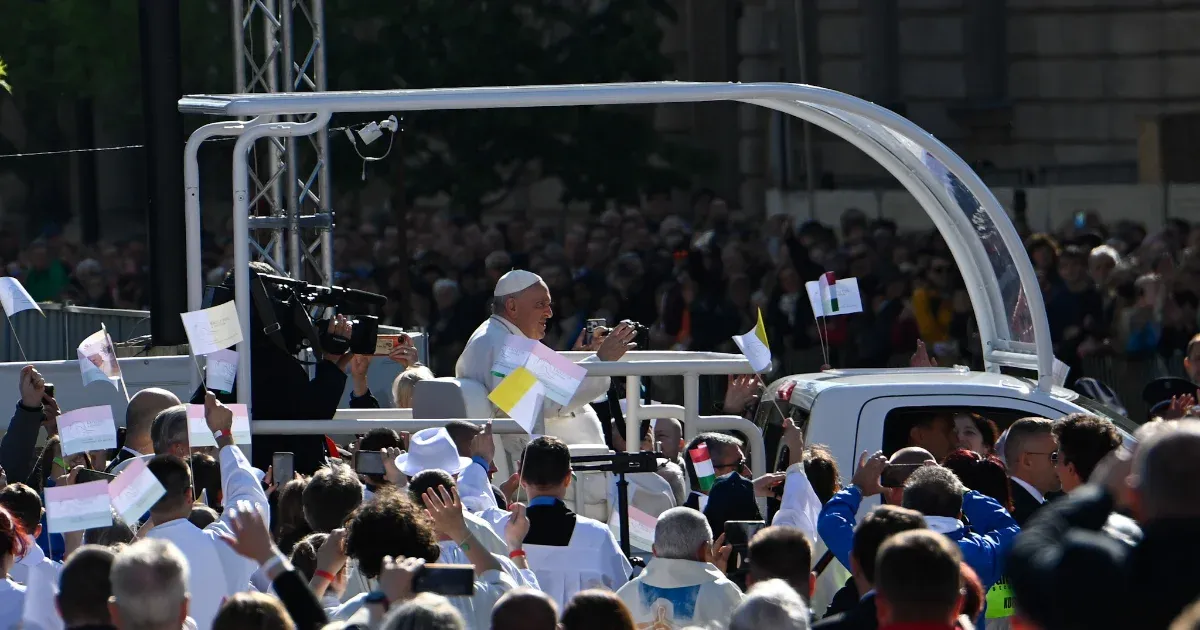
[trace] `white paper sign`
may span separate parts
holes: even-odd
[[[101,480],[87,483],[44,488],[48,526],[50,533],[63,533],[113,525],[108,488],[108,481]]]
[[[515,335],[511,335],[497,353],[492,368],[493,377],[504,378],[510,374],[518,367],[525,366],[532,350],[537,341]]]
[[[216,447],[217,445],[215,438],[209,428],[205,419],[205,409],[203,405],[193,404],[187,405],[187,412],[189,435],[189,445],[191,448],[210,447]]]
[[[824,317],[863,312],[862,298],[858,286],[857,278],[838,279],[830,289],[832,299],[828,303],[823,301],[818,280],[805,283],[806,289],[813,312],[818,317]]]
[[[630,546],[648,552],[653,550],[657,519],[650,515],[630,505],[628,506],[629,518]]]
[[[192,353],[197,356],[210,354],[237,344],[243,340],[235,302],[231,301],[211,308],[181,314]]]
[[[586,376],[587,370],[540,343],[535,342],[528,355],[525,367],[531,371],[545,388],[545,396],[562,405],[569,405],[574,394]]]
[[[223,349],[206,355],[206,380],[208,389],[224,393],[231,393],[236,378],[238,363],[238,353],[233,350]]]
[[[11,316],[19,312],[31,309],[36,310],[44,316],[44,313],[22,285],[16,278],[8,277],[0,277],[0,301],[7,316]]]
[[[246,404],[230,404],[226,406],[233,412],[232,434],[235,444],[244,446],[252,444],[249,413]]]
[[[85,386],[96,381],[107,381],[116,389],[122,374],[116,357],[114,347],[104,325],[101,329],[87,338],[77,347],[77,355],[81,370],[82,379]]]
[[[117,432],[110,405],[104,405],[74,410],[63,414],[57,420],[64,456],[98,450],[115,449],[117,445]]]
[[[165,488],[148,468],[146,462],[140,459],[132,459],[130,464],[109,485],[107,490],[113,507],[125,522],[136,523],[165,493]]]
[[[1053,362],[1052,375],[1054,384],[1065,388],[1070,368],[1070,367],[1062,361],[1055,358]]]

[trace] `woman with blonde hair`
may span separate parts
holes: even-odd
[[[432,380],[436,377],[429,368],[418,364],[406,369],[397,376],[392,385],[392,394],[395,407],[400,408],[412,408],[413,393],[416,383],[423,380]]]

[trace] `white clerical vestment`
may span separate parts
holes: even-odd
[[[557,437],[569,445],[580,444],[606,444],[599,419],[588,404],[606,392],[610,382],[609,377],[586,377],[575,393],[569,405],[561,405],[547,398],[543,408],[543,419],[535,427],[534,434],[543,434]],[[502,317],[493,315],[474,331],[456,365],[455,376],[479,381],[491,392],[503,380],[503,376],[493,372],[492,368],[499,350],[511,335],[526,337],[516,326]],[[525,442],[510,448],[506,441],[506,448],[516,461]],[[583,362],[600,361],[594,354]]]
[[[209,630],[222,601],[227,597],[250,588],[250,577],[258,568],[254,562],[240,556],[226,543],[220,539],[222,533],[233,538],[233,532],[229,525],[232,509],[242,501],[261,505],[265,511],[269,503],[249,463],[237,446],[225,446],[219,453],[225,509],[220,519],[202,530],[183,518],[155,525],[145,536],[170,541],[178,547],[189,563],[189,588],[190,600],[189,615],[194,619],[198,630]]]
[[[599,418],[588,403],[608,391],[610,379],[606,377],[585,377],[568,406],[561,405],[547,398],[542,409],[543,417],[538,420],[533,433],[554,436],[569,445],[606,445]],[[497,354],[511,336],[526,337],[515,325],[499,316],[493,315],[474,331],[456,365],[456,376],[480,382],[491,392],[505,377],[492,370]],[[599,519],[608,518],[606,484],[607,475],[602,473],[581,473],[578,478],[584,505],[573,505],[575,511]],[[504,435],[501,440],[506,452],[514,466],[520,460],[524,447],[530,440],[529,436]],[[594,354],[583,362],[600,361]],[[493,407],[493,413],[503,417],[503,412]]]
[[[528,564],[543,592],[555,600],[560,610],[564,609],[577,592],[594,588],[602,588],[615,591],[627,583],[633,569],[606,524],[586,517],[575,515],[575,524],[569,544],[565,546],[527,544],[523,546]],[[502,528],[508,524],[506,520],[497,525]]]
[[[653,558],[640,575],[616,592],[631,612],[635,624],[641,627],[684,628],[694,626],[709,628],[725,628],[732,610],[740,603],[742,596],[741,590],[711,563],[689,560]]]

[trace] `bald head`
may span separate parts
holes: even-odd
[[[895,452],[889,459],[889,464],[896,465],[919,465],[928,462],[936,464],[936,458],[928,450],[918,447],[906,447]]]
[[[151,427],[156,416],[165,409],[181,404],[179,398],[171,392],[160,388],[148,388],[137,392],[129,401],[126,412],[127,441],[138,442],[144,440],[149,444]]]
[[[1153,432],[1145,442],[1140,443],[1134,456],[1132,484],[1140,507],[1139,519],[1142,523],[1167,518],[1195,518],[1200,516],[1200,485],[1194,482],[1200,476],[1200,420],[1181,420],[1162,430]]]
[[[674,418],[659,418],[654,421],[654,440],[661,443],[661,450],[665,458],[678,462],[682,449],[685,445],[683,441],[683,428],[679,420]]]
[[[492,610],[492,630],[553,630],[557,629],[558,613],[554,600],[543,592],[527,588],[518,588],[507,593],[500,598]]]

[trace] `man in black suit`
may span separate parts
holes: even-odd
[[[857,592],[863,594],[854,607],[845,612],[829,616],[812,627],[818,630],[875,630],[878,626],[874,586],[877,552],[885,541],[901,532],[926,528],[925,520],[919,512],[891,505],[881,505],[868,514],[854,531],[853,548],[851,552],[850,567]],[[852,588],[848,585],[843,591]]]
[[[1107,457],[1097,468],[1086,485],[1041,511],[1023,530],[1013,548],[1007,568],[1018,615],[1042,628],[1166,628],[1185,607],[1200,596],[1200,574],[1194,570],[1200,563],[1200,467],[1200,422],[1194,420],[1147,425],[1138,433],[1139,443],[1132,459],[1120,449]],[[1129,507],[1143,528],[1144,537],[1135,547],[1115,540],[1101,531],[1114,508]]]
[[[1052,431],[1053,423],[1046,418],[1026,418],[1017,421],[1009,428],[1005,445],[1005,457],[1011,482],[1012,501],[1013,507],[1012,516],[1022,528],[1030,517],[1046,503],[1047,495],[1061,489],[1055,465],[1058,455],[1058,446]]]
[[[121,463],[132,458],[155,454],[151,431],[151,427],[155,418],[161,411],[180,404],[179,398],[171,392],[164,389],[148,388],[135,393],[128,403],[126,414],[126,435],[125,442],[115,458],[110,462],[106,471],[110,473]]]

